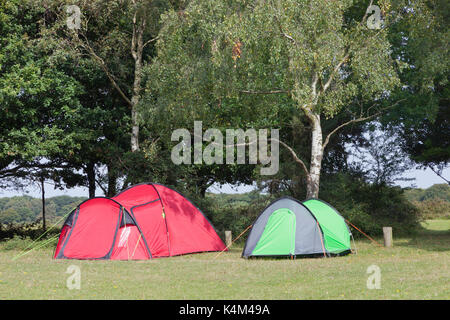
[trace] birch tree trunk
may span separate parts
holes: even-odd
[[[134,79],[133,86],[133,91],[131,99],[131,119],[132,123],[131,146],[131,151],[134,152],[139,150],[139,132],[138,113],[137,106],[139,102],[140,98],[141,89],[142,73],[142,58],[144,46],[143,35],[145,29],[146,21],[143,17],[138,23],[137,15],[137,11],[136,9],[133,19],[133,31],[131,47],[131,52],[132,56],[135,61]]]
[[[131,101],[132,104],[131,109],[132,133],[131,131],[131,151],[134,152],[139,150],[139,131],[138,114],[137,105],[139,101],[140,88],[141,84],[141,76],[136,74],[134,83],[133,94]],[[137,61],[135,70],[136,73],[141,72],[141,67],[137,67]]]
[[[322,130],[320,120],[320,115],[312,113],[308,115],[311,126],[311,157],[309,173],[307,176],[307,191],[306,198],[318,198],[319,192],[320,178],[321,168],[323,156],[323,143]]]

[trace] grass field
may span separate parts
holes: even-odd
[[[52,249],[38,249],[16,260],[11,260],[21,251],[0,249],[0,299],[295,299],[450,299],[450,220],[429,220],[423,223],[424,230],[414,238],[395,239],[393,248],[380,248],[365,240],[356,241],[357,253],[343,257],[287,260],[248,260],[240,258],[242,247],[237,246],[217,257],[217,253],[204,253],[142,261],[104,261],[52,260]],[[81,273],[81,289],[68,290],[66,280],[71,275],[65,272],[70,265],[79,266]],[[381,270],[381,289],[368,289],[366,283],[369,275],[366,268],[376,264]]]

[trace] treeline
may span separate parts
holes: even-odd
[[[40,199],[35,198],[28,196],[18,196],[14,197],[0,198],[0,224],[29,224],[39,222],[42,218],[42,203]],[[80,203],[86,199],[82,197],[58,196],[46,199],[46,220],[51,223],[54,223],[65,215]]]
[[[419,209],[421,213],[424,218],[450,218],[450,186],[447,184],[436,184],[426,189],[411,189],[405,190],[405,194],[406,198],[410,201]]]
[[[405,190],[405,195],[408,200],[416,202],[422,202],[430,200],[436,201],[441,200],[448,202],[450,202],[450,186],[447,184],[435,184],[430,187],[425,189],[415,188],[409,188]]]

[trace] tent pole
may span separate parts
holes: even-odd
[[[355,241],[352,233],[350,233],[350,234],[352,238],[355,249],[355,254],[357,254],[357,249]]]
[[[322,236],[322,232],[318,221],[316,220],[317,225],[319,229],[319,233],[321,241],[322,249],[323,249],[324,257],[327,257],[324,245],[324,242]]]
[[[252,225],[249,225],[244,231],[231,242],[230,246],[242,236],[246,231],[252,227]],[[228,246],[227,246],[214,257],[213,260],[215,259],[226,250],[230,247]]]
[[[140,241],[142,234],[140,233],[139,237],[136,243],[136,245],[134,249],[132,254],[131,259],[133,259],[135,252]]]

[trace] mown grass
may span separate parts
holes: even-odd
[[[242,247],[237,246],[222,254],[206,253],[142,261],[100,261],[52,260],[52,248],[38,249],[16,260],[11,260],[19,254],[21,250],[4,250],[0,245],[0,299],[450,299],[450,220],[434,220],[423,223],[424,230],[412,238],[394,239],[394,248],[380,248],[365,240],[356,241],[357,253],[343,257],[287,260],[262,259],[248,260],[240,258]],[[68,277],[67,268],[71,265],[77,265],[81,271],[81,289],[68,290],[66,283]],[[381,289],[367,289],[366,282],[369,276],[366,268],[375,264],[381,269]]]

